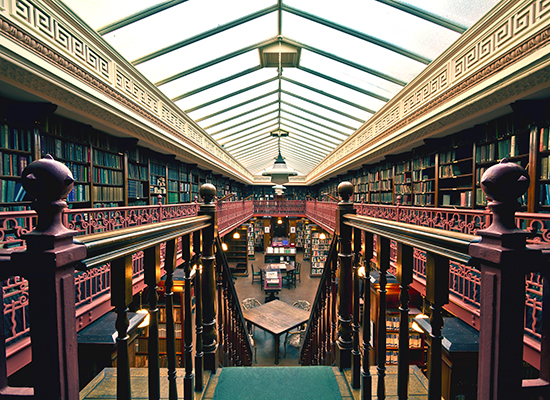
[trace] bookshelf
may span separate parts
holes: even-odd
[[[330,245],[331,238],[329,234],[322,231],[318,226],[313,226],[311,234],[311,271],[310,276],[321,276],[323,272]],[[321,239],[321,235],[324,233],[326,239]]]
[[[167,192],[167,204],[176,204],[180,202],[180,168],[179,163],[168,163],[167,166],[167,186],[166,184]]]
[[[460,137],[450,137],[448,141],[450,144],[444,147],[444,150],[438,153],[438,187],[439,189],[437,205],[444,207],[465,208],[471,208],[473,204],[473,146],[469,143],[463,143]]]
[[[249,258],[254,258],[255,252],[255,223],[251,221],[247,226],[247,253]]]
[[[21,203],[24,200],[25,192],[20,182],[20,177],[23,170],[32,160],[32,150],[34,146],[34,137],[35,129],[21,128],[11,125],[6,124],[0,125],[0,211],[12,211],[23,210]]]
[[[303,220],[297,220],[296,223],[296,240],[295,244],[296,248],[299,248],[303,249],[304,245],[304,237],[306,222]]]
[[[304,261],[308,261],[310,260],[311,252],[311,224],[305,224],[304,233],[304,247],[303,259]]]
[[[128,205],[134,206],[141,205],[147,205],[149,202],[149,174],[148,157],[143,148],[135,147],[126,151],[128,162],[127,161],[128,175],[128,187],[127,189]]]
[[[413,198],[413,204],[416,206],[433,206],[435,203],[435,182],[436,178],[435,167],[435,153],[425,155],[420,152],[419,154],[413,157],[412,162],[411,174]]]
[[[354,196],[354,202],[360,202],[368,199],[369,186],[368,179],[368,173],[365,172],[365,168],[361,168],[361,169],[357,171],[356,176],[354,182],[354,187],[355,191]]]
[[[401,194],[401,205],[412,205],[413,201],[412,188],[412,180],[411,161],[407,159],[407,160],[400,162],[395,165],[394,185],[395,197]]]
[[[149,176],[150,190],[150,194],[151,204],[156,204],[157,196],[160,195],[165,198],[167,193],[166,182],[166,165],[161,163],[160,161],[156,161],[150,160],[149,164],[150,178]]]
[[[224,235],[224,240],[228,247],[226,253],[226,257],[233,274],[239,276],[248,276],[248,257],[247,253],[248,247],[248,229],[247,225],[241,225],[233,231],[225,236]],[[238,237],[236,237],[235,233],[238,233]]]

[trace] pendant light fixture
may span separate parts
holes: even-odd
[[[280,147],[280,143],[281,137],[288,136],[289,133],[280,129],[269,134],[272,136],[278,137],[278,155],[273,165],[262,172],[262,176],[271,176],[271,182],[276,184],[281,185],[289,181],[289,176],[295,176],[299,174],[296,171],[287,167],[283,157],[282,158]]]

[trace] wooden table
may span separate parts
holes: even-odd
[[[282,288],[282,278],[281,271],[278,264],[268,264],[264,266],[262,273],[264,273],[264,290],[266,294],[269,293],[269,296],[264,299],[266,303],[279,298],[276,296]],[[276,272],[276,280],[277,284],[276,286],[269,282],[270,280],[267,276],[267,272]]]
[[[279,353],[280,335],[287,332],[296,327],[307,322],[310,316],[310,312],[290,305],[279,300],[274,300],[260,306],[246,310],[242,310],[245,320],[272,334],[275,340],[275,364],[279,364]]]
[[[268,270],[272,269],[276,267],[280,270],[293,271],[295,268],[295,266],[291,264],[287,263],[266,263],[268,264],[263,264],[259,265],[258,269],[262,271]]]

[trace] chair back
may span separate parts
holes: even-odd
[[[254,298],[247,298],[242,301],[242,307],[245,309],[250,309],[258,306],[262,304],[256,299]]]

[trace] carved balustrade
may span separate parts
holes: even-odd
[[[242,201],[223,201],[215,203],[218,214],[218,228],[220,236],[223,236],[228,233],[236,227],[253,217],[253,202],[241,200]]]
[[[262,200],[253,200],[254,208],[254,215],[259,216],[302,216],[306,214],[305,202],[301,200],[270,200],[266,201]]]
[[[306,216],[316,223],[323,227],[325,229],[331,232],[334,232],[335,228],[336,211],[338,203],[334,202],[321,202],[314,200],[316,201],[306,201]]]

